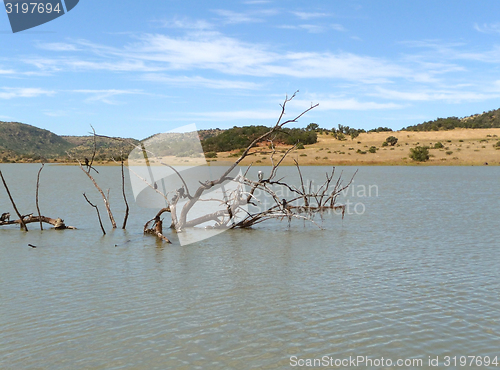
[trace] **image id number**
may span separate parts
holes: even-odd
[[[59,13],[63,10],[61,10],[58,2],[55,7],[50,3],[20,3],[22,4],[16,3],[15,4],[9,3],[5,3],[7,14],[14,13],[23,13],[25,14],[29,12],[32,13],[50,13],[55,12]]]

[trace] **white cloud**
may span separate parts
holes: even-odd
[[[224,22],[227,24],[253,23],[263,22],[265,17],[274,15],[278,12],[272,9],[246,12],[237,12],[229,10],[219,9],[212,11],[224,18]]]
[[[190,28],[182,37],[160,34],[143,34],[124,46],[112,47],[83,40],[75,41],[75,48],[81,51],[81,56],[46,58],[34,57],[23,61],[51,74],[61,70],[127,72],[144,73],[139,78],[177,86],[202,87],[217,89],[255,89],[260,87],[258,82],[239,81],[233,76],[247,76],[265,78],[325,79],[338,82],[343,81],[364,86],[369,91],[368,84],[372,86],[399,83],[403,80],[417,84],[418,88],[400,93],[398,100],[423,101],[436,96],[440,99],[451,95],[444,91],[440,94],[428,95],[430,90],[443,83],[445,74],[454,74],[455,82],[460,84],[459,74],[465,76],[469,71],[457,60],[500,61],[500,47],[484,52],[468,52],[463,44],[451,43],[446,44],[435,40],[404,42],[405,46],[423,48],[415,53],[402,55],[394,60],[340,51],[330,52],[281,50],[273,45],[245,42],[233,37],[229,37],[215,31]],[[205,78],[207,70],[230,78]],[[487,96],[478,93],[470,95],[472,100]],[[320,28],[311,28],[310,31],[320,31]],[[355,106],[349,101],[350,106]]]
[[[500,33],[500,23],[496,23],[479,25],[477,23],[475,24],[474,25],[474,29],[480,32],[485,33]]]
[[[50,117],[59,117],[68,116],[68,112],[67,111],[57,110],[55,111],[44,111],[44,114]]]
[[[272,2],[269,0],[246,0],[248,1],[243,1],[244,4],[252,5],[261,4],[266,4]]]
[[[456,88],[424,90],[404,91],[392,90],[378,87],[376,91],[368,95],[380,97],[387,99],[410,101],[444,101],[453,103],[457,103],[475,101],[481,101],[489,99],[495,99],[500,97],[500,91],[493,89],[489,92],[483,92],[471,91],[471,87],[468,85],[466,91],[459,89],[464,86],[454,87]]]
[[[193,30],[209,30],[214,28],[213,24],[210,23],[204,20],[191,20],[187,18],[175,18],[171,20],[165,20],[161,21],[163,27],[169,28],[173,28]]]
[[[80,59],[76,58],[31,58],[22,60],[24,63],[32,65],[43,71],[50,73],[65,70],[63,69],[82,70],[98,70],[118,72],[133,72],[131,71],[152,72],[164,70],[164,68],[153,66],[147,66],[144,61],[129,59],[131,58],[110,61],[93,58],[93,60],[86,60]]]
[[[50,96],[56,93],[53,91],[47,90],[39,88],[16,88],[4,87],[0,89],[0,99],[26,98],[30,98],[42,96]]]
[[[343,52],[301,52],[281,51],[264,44],[244,42],[213,31],[198,31],[189,33],[182,37],[175,37],[159,34],[144,34],[135,41],[122,47],[110,47],[81,40],[77,42],[79,48],[85,48],[85,57],[61,58],[31,58],[22,60],[44,71],[55,72],[62,69],[142,72],[189,71],[215,71],[221,74],[239,76],[270,77],[318,78],[337,79],[367,83],[387,83],[396,78],[414,79],[418,72],[407,66],[379,58]],[[88,56],[90,51],[94,56]]]
[[[76,45],[68,43],[39,43],[37,46],[38,48],[51,51],[76,51],[80,50],[76,47]]]
[[[413,75],[414,71],[383,59],[357,55],[349,53],[283,52],[271,50],[265,45],[247,43],[212,32],[205,32],[192,36],[177,38],[156,34],[144,35],[139,42],[130,44],[120,50],[114,50],[110,52],[122,60],[133,60],[154,63],[170,70],[191,70],[195,69],[212,70],[225,74],[267,77],[272,76],[285,76],[301,78],[335,78],[368,82],[397,77],[409,77]]]
[[[181,87],[202,87],[214,89],[235,89],[252,90],[261,88],[261,85],[256,83],[242,81],[224,80],[210,79],[199,76],[190,77],[186,76],[173,76],[156,73],[142,75],[142,79],[153,82],[165,83],[171,85]]]
[[[292,11],[291,13],[295,15],[297,17],[303,20],[307,20],[324,17],[328,17],[329,15],[328,13],[316,12],[308,12]]]
[[[342,32],[346,31],[346,30],[342,25],[338,24],[323,25],[315,24],[302,24],[298,25],[286,25],[278,26],[278,28],[287,29],[305,30],[309,32],[310,33],[321,33],[326,32],[331,29]]]
[[[92,102],[97,101],[108,104],[113,105],[119,104],[121,103],[113,99],[113,97],[121,95],[143,94],[143,92],[139,90],[121,90],[117,89],[99,90],[92,90],[85,89],[81,90],[72,90],[72,92],[77,93],[90,94],[91,96],[85,100],[88,102]]]
[[[309,108],[313,104],[320,104],[315,110],[321,111],[340,110],[354,110],[356,111],[363,110],[398,109],[404,107],[403,105],[390,102],[388,103],[380,103],[371,101],[365,102],[352,98],[343,99],[337,98],[322,97],[312,100],[297,99],[293,101],[294,105],[303,109]]]
[[[246,120],[248,119],[253,120],[262,120],[275,119],[279,116],[279,112],[270,110],[242,110],[238,111],[227,111],[209,112],[193,113],[192,115],[202,120],[213,121],[220,121],[237,120],[241,119]]]
[[[410,41],[402,42],[402,44],[411,47],[424,49],[425,51],[407,56],[407,59],[439,61],[440,64],[450,60],[460,60],[473,61],[487,63],[500,63],[500,47],[495,45],[488,50],[478,51],[467,51],[466,48],[467,44],[463,43],[445,43],[438,40],[424,40],[422,41]]]

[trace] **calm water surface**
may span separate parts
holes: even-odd
[[[339,201],[351,201],[351,214],[344,218],[327,214],[320,230],[302,222],[265,224],[253,230],[229,231],[198,243],[185,246],[163,244],[141,234],[142,226],[156,211],[138,208],[131,199],[132,212],[127,231],[108,229],[108,235],[102,237],[93,209],[84,202],[83,191],[101,207],[100,196],[77,167],[47,166],[42,173],[40,206],[44,215],[64,218],[67,224],[77,226],[78,230],[40,232],[34,223],[27,234],[14,227],[0,229],[0,369],[288,369],[291,355],[303,359],[330,356],[337,359],[359,356],[396,359],[421,358],[426,369],[428,358],[451,356],[470,355],[500,357],[500,201],[499,197],[500,167],[361,167],[349,195]],[[0,165],[22,213],[36,212],[34,201],[37,165]],[[120,195],[120,168],[103,166],[99,180],[105,189],[111,187],[111,200],[117,223],[121,224],[124,206]],[[305,178],[323,180],[326,167],[305,168]],[[0,211],[13,213],[3,187],[0,191]],[[293,168],[283,168],[282,173],[291,179],[295,173]],[[351,176],[356,168],[344,167],[344,175]],[[39,246],[35,250],[27,246],[28,242]]]

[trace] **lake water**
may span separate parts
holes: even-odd
[[[500,167],[360,167],[351,192],[340,202],[351,201],[351,210],[344,220],[338,215],[325,215],[321,230],[301,222],[264,224],[251,230],[232,230],[188,246],[162,244],[142,233],[143,223],[154,216],[155,210],[138,208],[128,193],[132,209],[127,231],[110,229],[99,194],[78,167],[46,166],[41,175],[40,204],[43,215],[62,218],[79,230],[39,231],[34,223],[27,234],[12,226],[0,228],[0,369],[288,369],[302,361],[328,356],[336,360],[359,356],[393,361],[392,366],[362,365],[358,368],[396,368],[397,359],[422,359],[422,364],[405,368],[429,368],[429,358],[438,359],[441,369],[447,356],[481,356],[500,357],[500,197]],[[39,165],[0,165],[22,214],[35,212],[35,182]],[[120,167],[101,167],[98,179],[105,189],[111,186],[111,205],[120,226],[124,208],[120,193]],[[108,234],[103,237],[93,209],[83,200],[83,191],[100,207]],[[323,180],[326,167],[304,168],[305,178]],[[0,212],[13,211],[2,187],[0,191]],[[293,167],[280,170],[291,179],[295,174]],[[355,168],[341,167],[346,177],[353,175]]]

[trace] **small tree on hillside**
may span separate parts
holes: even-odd
[[[395,136],[391,136],[387,137],[386,141],[389,145],[394,146],[395,146],[398,141],[398,138],[394,137]]]
[[[314,131],[318,129],[319,129],[319,125],[315,123],[310,123],[306,128],[307,131]]]

